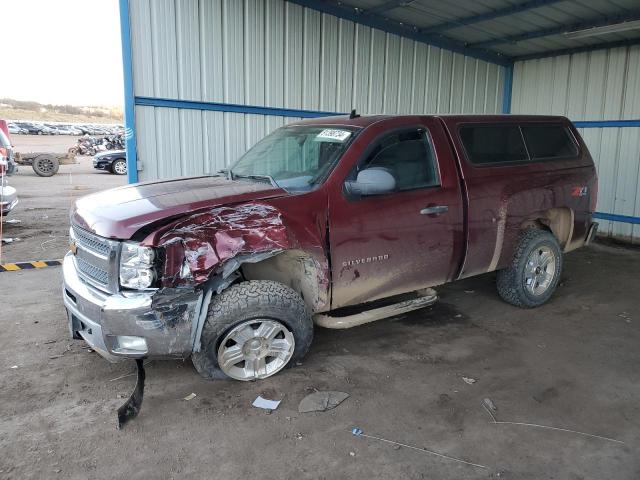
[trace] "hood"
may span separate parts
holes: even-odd
[[[140,229],[156,222],[165,223],[187,213],[223,205],[272,198],[287,194],[284,190],[262,183],[245,180],[236,180],[232,181],[220,176],[181,178],[165,181],[142,183],[103,191],[83,197],[77,200],[71,213],[72,222],[85,229],[107,238],[129,239]]]
[[[126,155],[124,150],[110,150],[105,152],[101,152],[95,155],[94,158],[99,159],[111,156],[122,156]]]

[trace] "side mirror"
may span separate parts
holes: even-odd
[[[355,181],[349,181],[345,182],[345,190],[348,194],[365,196],[385,194],[395,191],[396,187],[396,182],[395,177],[391,174],[389,170],[381,167],[372,167],[360,171]]]

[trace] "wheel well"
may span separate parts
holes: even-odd
[[[325,281],[326,273],[321,264],[306,252],[299,250],[287,250],[256,263],[247,262],[242,264],[239,269],[246,280],[273,280],[288,286],[299,293],[312,312],[318,312],[328,308],[328,281]]]
[[[521,226],[522,229],[531,228],[535,228],[549,231],[554,235],[563,248],[567,246],[573,236],[574,218],[574,212],[569,208],[553,208],[542,212],[540,212],[523,222]]]

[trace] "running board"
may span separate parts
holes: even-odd
[[[345,329],[357,326],[406,313],[415,310],[429,306],[435,303],[438,298],[435,290],[430,288],[420,291],[418,297],[393,304],[361,312],[353,315],[345,316],[331,316],[330,313],[321,314],[317,314],[313,317],[316,325],[326,328],[339,329]]]

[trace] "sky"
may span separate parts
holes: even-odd
[[[0,72],[0,97],[56,104],[118,106],[123,105],[123,86],[120,29],[118,0],[2,0],[1,11],[3,40],[0,44],[0,57],[4,72]]]

